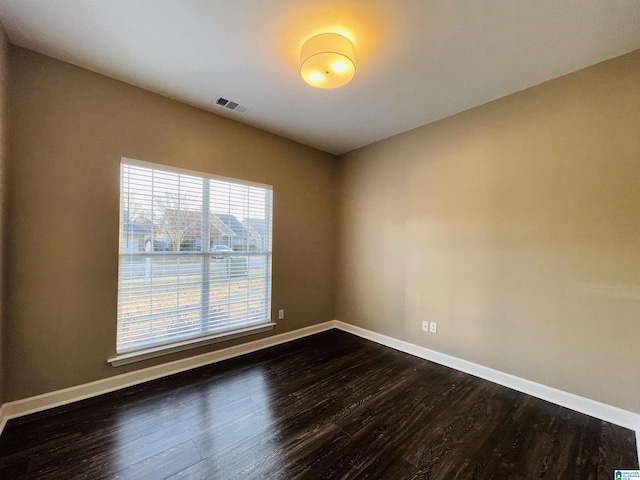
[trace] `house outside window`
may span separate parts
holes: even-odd
[[[270,186],[194,172],[123,158],[121,164],[120,238],[118,288],[117,353],[121,354],[199,342],[273,326],[270,320],[271,300],[271,260],[272,190]],[[258,235],[255,231],[254,224],[263,225]]]

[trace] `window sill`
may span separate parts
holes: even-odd
[[[206,337],[202,337],[181,341],[167,345],[158,346],[135,351],[133,352],[120,354],[106,360],[113,367],[117,367],[166,355],[211,344],[229,340],[245,336],[252,335],[272,330],[277,324],[270,321],[270,323],[262,324],[215,334]]]

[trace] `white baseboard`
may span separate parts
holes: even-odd
[[[468,361],[371,331],[366,329],[336,320],[335,327],[341,330],[412,355],[470,374],[535,397],[635,431],[639,460],[640,458],[640,415],[629,411],[547,386]]]
[[[323,323],[249,342],[215,351],[122,374],[84,384],[63,389],[3,404],[0,408],[0,435],[8,420],[33,413],[71,403],[163,377],[267,348],[334,328],[335,322],[329,321]]]
[[[9,419],[26,415],[110,392],[209,364],[246,354],[334,328],[353,334],[400,351],[455,369],[541,399],[635,431],[640,460],[640,415],[626,410],[540,384],[474,363],[384,335],[337,320],[333,320],[308,327],[223,349],[115,376],[100,380],[3,404],[0,408],[0,435]]]
[[[8,419],[5,413],[6,408],[5,407],[6,404],[2,404],[0,407],[0,434],[1,434],[5,426]]]

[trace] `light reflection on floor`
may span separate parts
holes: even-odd
[[[277,449],[277,440],[268,434],[274,430],[270,398],[269,373],[265,367],[258,365],[227,372],[221,372],[218,378],[213,377],[205,385],[194,380],[193,387],[176,389],[172,391],[165,388],[152,397],[118,411],[114,426],[116,434],[111,462],[112,471],[121,472],[122,477],[133,477],[134,472],[142,467],[137,463],[153,461],[153,455],[167,455],[166,448],[178,444],[184,439],[180,454],[197,456],[195,460],[238,454],[242,449],[242,438],[249,444],[255,435],[266,435],[258,451],[252,446],[252,454],[272,459]]]

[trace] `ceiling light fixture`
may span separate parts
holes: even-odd
[[[303,45],[300,53],[301,75],[305,82],[317,88],[328,89],[338,88],[350,82],[355,74],[355,48],[352,42],[342,35],[333,33],[323,33],[310,38]]]

